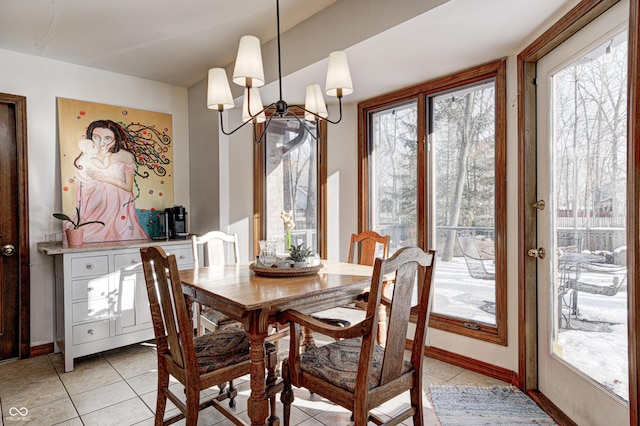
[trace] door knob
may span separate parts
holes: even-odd
[[[536,249],[535,248],[529,249],[527,253],[529,257],[532,257],[542,259],[546,256],[546,252],[544,248],[540,247]]]
[[[15,253],[15,248],[14,246],[10,244],[7,244],[2,247],[1,252],[3,255],[8,257],[14,255]]]
[[[532,208],[533,207],[539,210],[544,210],[546,206],[545,201],[541,199],[542,200],[537,200],[536,202],[532,204]]]

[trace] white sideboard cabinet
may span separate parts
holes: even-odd
[[[63,353],[66,372],[72,371],[75,358],[155,338],[153,329],[140,253],[140,248],[155,245],[161,245],[168,254],[175,254],[180,269],[193,267],[194,263],[190,242],[183,240],[166,241],[129,241],[87,244],[80,247],[68,247],[58,243],[38,243],[38,251],[54,256],[55,272],[55,288],[54,351]]]

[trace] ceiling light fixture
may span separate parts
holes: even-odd
[[[234,83],[245,87],[244,93],[242,119],[243,123],[232,131],[225,131],[222,111],[235,107],[226,72],[224,68],[214,68],[209,70],[208,79],[207,108],[212,109],[218,109],[220,116],[221,130],[226,135],[230,135],[249,123],[256,124],[266,122],[261,136],[258,140],[254,135],[254,139],[258,143],[262,140],[273,117],[280,117],[291,116],[298,120],[310,135],[317,138],[282,98],[282,81],[279,0],[276,1],[278,64],[279,100],[263,108],[259,88],[265,84],[260,42],[257,37],[248,35],[243,36],[240,41],[232,79]],[[337,96],[339,103],[340,115],[337,121],[328,120],[328,114],[319,83],[307,85],[306,92],[305,106],[295,106],[304,111],[304,119],[308,121],[316,121],[323,120],[333,124],[339,123],[342,118],[342,97],[351,94],[353,90],[346,54],[342,51],[334,51],[329,56],[325,92],[328,96]]]

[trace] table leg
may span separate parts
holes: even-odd
[[[250,381],[251,393],[247,403],[248,414],[252,425],[265,425],[269,412],[269,405],[266,394],[265,365],[265,352],[264,345],[267,334],[267,321],[260,317],[255,317],[250,319],[249,327],[247,334],[250,341]]]

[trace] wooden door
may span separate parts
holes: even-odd
[[[28,231],[26,209],[26,149],[25,98],[16,96],[0,94],[0,274],[0,360],[29,355],[28,310],[29,295],[28,288]]]

